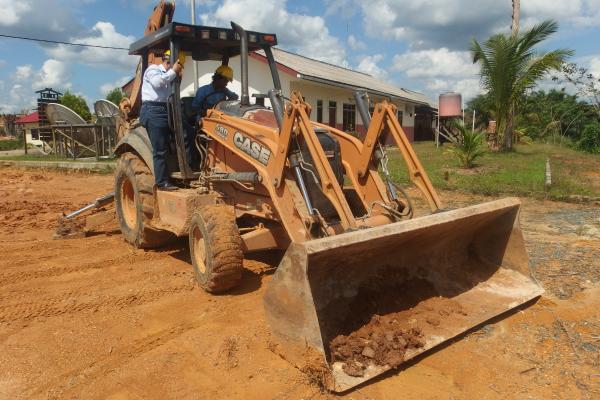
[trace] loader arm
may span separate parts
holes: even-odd
[[[281,183],[285,164],[289,152],[293,131],[302,136],[306,143],[313,160],[314,166],[320,178],[319,184],[323,193],[329,200],[336,210],[341,220],[342,225],[345,230],[357,227],[357,223],[341,188],[329,163],[308,116],[308,106],[302,99],[301,94],[295,91],[291,95],[291,102],[287,105],[280,135],[280,139],[272,169],[270,172],[274,178],[273,183],[277,188]]]
[[[386,131],[391,134],[401,153],[407,167],[410,179],[413,183],[425,196],[432,211],[436,211],[442,208],[442,203],[431,183],[428,176],[413,149],[396,116],[396,107],[392,104],[384,100],[376,105],[371,122],[363,143],[363,147],[360,154],[360,158],[354,166],[358,172],[359,179],[365,177],[369,171],[369,166],[372,161],[374,153],[382,133]]]

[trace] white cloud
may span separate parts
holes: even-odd
[[[348,44],[353,51],[360,51],[365,50],[367,49],[367,45],[363,42],[357,39],[355,36],[351,34],[348,38],[347,40]]]
[[[13,80],[18,81],[26,81],[30,79],[33,75],[34,73],[33,68],[31,65],[27,64],[27,65],[18,66],[15,72],[12,76]]]
[[[35,78],[33,79],[32,88],[37,90],[48,87],[60,90],[70,89],[72,85],[69,81],[70,77],[70,71],[66,63],[54,59],[50,59],[45,61],[41,68],[37,73]]]
[[[67,40],[69,36],[78,35],[82,28],[79,16],[73,13],[79,7],[82,0],[0,0],[0,27],[9,27],[10,35],[23,36],[55,40]]]
[[[20,22],[24,14],[31,10],[31,4],[25,1],[0,0],[0,9],[2,12],[0,15],[0,26],[12,26]]]
[[[426,0],[420,1],[398,0],[374,0],[367,2],[357,2],[362,11],[364,30],[372,37],[392,39],[405,42],[413,49],[426,49],[444,46],[453,49],[467,49],[471,38],[475,37],[480,39],[488,37],[492,33],[509,30],[512,10],[510,1],[484,0],[475,1],[467,0]],[[600,26],[600,0],[575,0],[567,2],[540,0],[528,0],[521,3],[521,25],[526,28],[545,19],[552,18],[558,20],[562,24],[577,26]]]
[[[466,51],[452,51],[446,48],[410,51],[394,56],[392,70],[403,72],[411,81],[414,86],[424,87],[430,97],[435,98],[440,93],[452,91],[461,93],[466,100],[475,96],[481,92],[478,74],[479,70],[478,66],[473,64],[470,53]]]
[[[595,56],[591,58],[589,62],[590,68],[589,67],[590,73],[591,73],[598,79],[600,79],[600,56]]]
[[[25,86],[21,84],[17,83],[12,86],[10,90],[8,95],[9,103],[0,105],[3,113],[16,113],[26,109],[28,112],[35,107],[36,103],[34,94],[31,87]]]
[[[426,81],[426,88],[433,94],[437,95],[446,92],[454,92],[461,93],[465,102],[483,92],[478,79],[474,78],[468,78],[466,79],[460,79],[456,80],[450,79],[434,79]]]
[[[7,102],[0,105],[1,112],[7,112],[11,113],[18,112],[22,110],[30,110],[35,107],[37,95],[36,96],[35,91],[46,87],[50,87],[60,91],[71,89],[73,85],[70,83],[71,73],[69,68],[66,63],[53,59],[47,59],[38,70],[34,69],[31,65],[26,65],[18,66],[15,71],[11,76],[13,83],[7,93],[3,93],[3,87],[0,87],[0,98]]]
[[[471,54],[467,51],[451,51],[446,48],[439,48],[430,50],[410,51],[393,57],[393,69],[400,71],[405,72],[408,77],[459,77],[471,77],[477,74],[479,70],[477,66],[472,63]]]
[[[343,18],[348,18],[352,16],[357,13],[357,8],[354,3],[354,0],[325,0],[326,9],[325,16],[335,15],[345,17]]]
[[[251,30],[257,30],[276,33],[280,46],[309,57],[335,64],[346,65],[344,47],[338,39],[330,34],[325,21],[323,17],[292,13],[286,10],[286,0],[225,0],[222,5],[212,12],[202,15],[201,20],[203,24],[208,25],[229,26],[230,21],[235,21],[245,28]]]
[[[356,68],[356,70],[369,74],[377,78],[382,79],[386,78],[387,72],[383,69],[378,66],[378,63],[384,59],[384,55],[380,54],[369,56],[365,56],[360,59],[359,63]]]
[[[128,55],[127,51],[110,49],[94,48],[82,48],[73,46],[59,45],[58,46],[47,48],[46,52],[52,57],[64,61],[76,62],[96,67],[100,67],[116,69],[126,71],[132,71],[138,63],[138,57]],[[86,36],[71,38],[72,42],[76,43],[103,46],[127,48],[134,40],[134,36],[126,36],[117,32],[113,24],[109,22],[97,22],[91,30]]]
[[[109,92],[118,87],[121,87],[131,79],[131,76],[125,76],[112,83],[106,83],[100,86],[100,91],[103,96],[106,96]]]

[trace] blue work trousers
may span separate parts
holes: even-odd
[[[172,136],[168,123],[167,107],[162,105],[143,103],[140,112],[140,123],[146,128],[152,145],[155,183],[160,186],[169,182],[170,178],[166,160]],[[193,170],[198,169],[198,155],[195,149],[194,140],[195,133],[194,128],[184,121],[183,125],[184,131],[184,142],[188,163]]]

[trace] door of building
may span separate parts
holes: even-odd
[[[336,127],[337,119],[336,120],[337,112],[337,102],[335,101],[329,101],[329,126],[330,126],[334,128]]]

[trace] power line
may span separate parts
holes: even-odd
[[[118,47],[107,46],[95,45],[76,43],[60,41],[49,40],[33,38],[17,36],[2,34],[0,34],[0,37],[32,41],[39,42],[56,44],[60,44],[74,46],[86,47],[106,49],[121,50],[129,50],[128,48]]]

